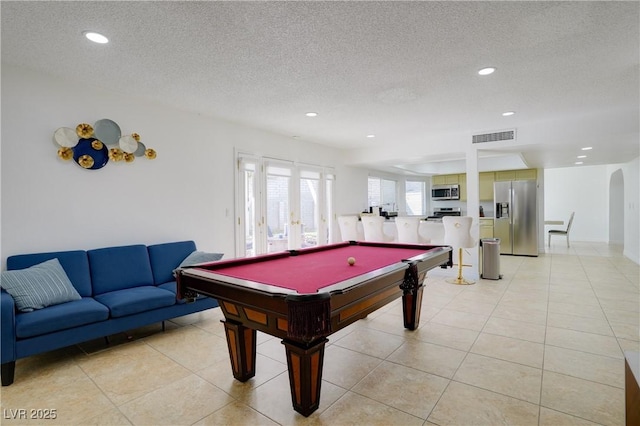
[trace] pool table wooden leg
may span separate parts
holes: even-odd
[[[416,330],[419,326],[420,314],[423,291],[423,287],[421,287],[412,292],[403,294],[403,305],[404,327],[410,330]]]
[[[418,273],[417,269],[411,273],[408,273],[404,283],[401,287],[403,290],[402,303],[403,301],[403,307],[404,327],[410,330],[416,330],[419,326],[422,299],[424,286],[422,285],[426,275],[426,272]]]
[[[324,353],[325,343],[329,340],[322,338],[313,342],[308,346],[303,346],[300,344],[285,340],[282,342],[286,348],[286,353],[293,407],[298,412],[306,417],[315,411],[319,405],[321,387]]]
[[[234,377],[239,381],[244,382],[253,377],[254,377],[256,368],[256,330],[244,326],[240,324],[224,320],[225,330],[231,362]]]

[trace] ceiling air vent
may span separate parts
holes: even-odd
[[[516,138],[516,132],[515,128],[510,130],[507,130],[489,133],[472,135],[472,143],[480,143],[502,141],[514,141]]]

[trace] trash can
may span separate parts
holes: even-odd
[[[486,279],[497,280],[503,278],[500,274],[500,238],[484,238],[480,240],[480,244],[482,251],[482,257],[481,261],[482,271],[481,278]]]

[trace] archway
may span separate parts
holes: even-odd
[[[610,177],[609,200],[609,243],[623,245],[624,241],[624,177],[621,169],[617,169]]]

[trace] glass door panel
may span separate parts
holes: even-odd
[[[237,182],[238,192],[236,200],[237,217],[236,230],[236,255],[240,257],[253,256],[264,252],[266,245],[264,241],[262,205],[262,198],[260,189],[261,175],[259,172],[261,168],[261,161],[259,158],[239,153],[238,157]]]
[[[256,201],[255,182],[255,165],[252,164],[247,166],[244,171],[244,192],[245,198],[244,202],[245,206],[244,211],[244,256],[255,256],[258,245],[256,224],[257,222],[256,211],[257,199]]]
[[[333,243],[335,238],[333,230],[334,224],[334,217],[333,198],[335,178],[334,173],[325,173],[325,188],[324,211],[322,217],[322,226],[319,235],[321,245]]]
[[[300,247],[316,247],[319,243],[319,232],[321,219],[320,214],[320,173],[302,170],[301,169],[299,183],[299,209],[300,224],[295,226],[300,226],[301,237],[300,240]]]
[[[277,252],[289,249],[291,232],[290,231],[292,216],[290,209],[291,181],[291,168],[271,165],[267,165],[266,206],[267,253]]]

